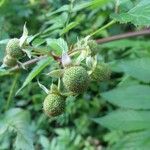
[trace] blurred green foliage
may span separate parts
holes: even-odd
[[[87,92],[81,95],[76,98],[72,97],[68,97],[66,110],[64,114],[56,118],[49,118],[44,115],[42,108],[43,101],[46,95],[38,85],[37,79],[48,88],[53,81],[53,79],[44,75],[53,69],[58,69],[58,62],[43,60],[36,65],[31,67],[27,70],[19,71],[15,73],[0,77],[0,150],[15,149],[30,150],[34,149],[39,150],[94,150],[104,148],[112,150],[149,150],[150,144],[149,140],[150,134],[149,118],[150,100],[150,89],[149,85],[150,79],[150,49],[149,38],[143,37],[137,37],[135,38],[122,40],[101,44],[100,47],[98,59],[103,60],[109,63],[113,72],[110,81],[103,83],[92,83]],[[9,38],[17,37],[21,37],[23,25],[26,23],[30,34],[30,39],[35,47],[41,45],[41,51],[45,51],[50,47],[50,43],[53,42],[52,48],[59,49],[59,45],[60,37],[65,39],[68,45],[73,45],[77,40],[90,34],[109,22],[112,18],[118,22],[107,29],[103,30],[94,36],[95,39],[107,37],[112,35],[126,32],[150,25],[150,4],[148,0],[124,0],[120,1],[119,14],[115,13],[115,1],[111,0],[75,0],[73,5],[71,0],[22,0],[2,0],[0,3],[0,63],[5,55],[5,46]],[[15,94],[20,87],[24,88],[15,97]],[[57,46],[54,41],[57,38]]]

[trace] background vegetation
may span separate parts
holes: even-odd
[[[150,90],[150,47],[149,36],[139,36],[131,38],[128,38],[109,42],[99,41],[99,60],[105,61],[110,65],[112,72],[111,79],[105,83],[91,83],[88,91],[76,98],[72,97],[68,97],[66,110],[64,114],[56,118],[49,118],[43,113],[42,106],[43,101],[46,95],[42,89],[38,85],[37,79],[48,88],[53,81],[52,78],[44,75],[54,68],[57,68],[58,63],[49,58],[40,60],[40,62],[30,65],[26,71],[22,69],[14,73],[10,69],[0,69],[0,150],[17,149],[26,150],[30,150],[34,149],[39,150],[99,150],[103,149],[114,150],[149,150],[150,146]],[[29,33],[29,40],[34,47],[40,46],[42,51],[49,49],[51,50],[50,40],[53,39],[63,38],[70,46],[77,42],[77,40],[85,37],[89,35],[93,35],[93,39],[97,39],[106,38],[118,34],[122,34],[130,31],[138,33],[137,30],[142,30],[140,35],[149,34],[150,30],[148,28],[150,24],[150,0],[122,0],[118,1],[110,0],[62,0],[2,0],[0,2],[0,63],[2,64],[3,58],[5,54],[5,47],[8,39],[16,37],[21,38],[23,27],[26,22]],[[26,86],[15,96],[16,92],[22,85]]]

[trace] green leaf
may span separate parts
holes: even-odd
[[[36,38],[32,41],[32,45],[35,47],[37,47],[43,44],[44,42],[45,44],[45,40],[42,38],[38,37]]]
[[[112,145],[113,144],[119,141],[122,136],[123,136],[123,132],[121,131],[114,130],[114,131],[109,132],[104,135],[104,141],[105,141]]]
[[[16,94],[18,94],[25,86],[31,82],[33,78],[34,78],[46,67],[51,63],[53,59],[49,57],[44,59],[43,59],[38,62],[38,63],[29,74],[24,82],[22,86],[17,92]]]
[[[91,7],[100,7],[101,5],[101,7],[112,1],[113,0],[93,0],[91,1],[79,3],[77,3],[74,7],[72,11],[75,12],[77,12],[84,9]],[[48,17],[50,17],[52,15],[62,12],[69,11],[70,7],[69,5],[63,5],[63,6],[56,10],[45,15]]]
[[[65,34],[66,33],[75,27],[80,23],[78,22],[72,22],[70,23],[64,28],[60,34],[61,35]]]
[[[147,131],[134,133],[131,133],[125,136],[118,141],[115,145],[108,149],[109,150],[149,150],[150,146],[150,132],[148,129]]]
[[[113,18],[117,21],[122,22],[120,23],[125,23],[130,22],[135,25],[138,26],[150,26],[150,1],[146,0],[141,0],[143,1],[140,1],[137,5],[127,12],[125,13],[117,14],[113,14],[112,17]]]
[[[1,0],[0,3],[0,7],[4,4],[6,0]]]
[[[134,2],[131,0],[122,0],[120,1],[119,2],[119,12],[126,12],[134,7]]]
[[[45,136],[41,135],[39,140],[40,142],[40,143],[44,149],[48,149],[48,148],[50,144],[50,143],[49,139]]]
[[[126,110],[118,110],[113,112],[112,112],[105,116],[100,118],[93,119],[94,121],[111,130],[117,130],[129,132],[130,131],[135,131],[139,130],[150,129],[150,125],[149,127],[150,121],[150,111],[142,111]]]
[[[23,29],[23,33],[20,39],[19,38],[20,42],[19,44],[21,48],[23,45],[26,41],[28,37],[28,30],[26,26],[26,24],[25,22]]]
[[[61,38],[57,39],[47,39],[47,42],[48,44],[52,49],[56,55],[61,56],[63,52],[67,52],[68,50],[68,46],[65,40]]]
[[[69,5],[63,5],[63,6],[56,10],[52,12],[46,14],[47,17],[49,17],[55,14],[62,12],[68,11],[69,9]]]
[[[149,69],[150,63],[150,58],[148,57],[144,58],[140,58],[132,60],[121,61],[123,62],[119,64],[121,65],[119,65],[125,73],[141,81],[146,82],[150,82],[150,67]]]
[[[31,131],[28,131],[27,133],[27,129],[25,130],[21,128],[26,128],[22,125],[21,124],[18,128],[18,130],[21,130],[21,133],[18,133],[16,138],[15,145],[16,150],[21,150],[19,149],[24,150],[30,150],[28,149],[33,150],[34,150],[32,136],[31,132],[30,134]]]
[[[30,128],[30,115],[28,111],[24,111],[24,110],[17,108],[13,108],[15,109],[11,109],[4,114],[6,115],[3,115],[4,120],[0,120],[3,122],[3,126],[4,130],[6,127],[8,130],[4,132],[8,132],[8,131],[13,133],[15,132],[17,134],[16,139],[14,145],[15,149],[18,150],[32,150],[34,149],[33,144],[33,137],[32,132]]]
[[[2,135],[7,131],[8,127],[9,126],[7,126],[2,122],[0,122],[0,136],[4,136]]]
[[[73,8],[73,12],[76,12],[89,7],[91,8],[92,6],[92,8],[95,7],[93,8],[99,7],[99,8],[103,6],[112,1],[113,0],[93,0],[91,1],[85,2],[80,4],[76,3],[78,4]]]
[[[53,32],[56,32],[56,28],[57,29],[63,30],[61,29],[64,28],[65,25],[68,18],[68,13],[65,12],[60,15],[49,20],[46,24],[50,24],[50,26],[48,28],[44,29],[43,33],[41,34],[44,34],[40,37],[43,37],[44,39],[44,35],[50,33],[49,34],[55,33]],[[48,37],[47,35],[46,37]]]
[[[3,69],[0,68],[0,76],[10,75],[9,74],[11,73],[7,70]]]
[[[106,92],[105,92],[101,94],[104,99],[105,99],[109,102],[117,106],[125,108],[138,109],[150,109],[150,87],[145,85],[133,85],[131,86],[119,87],[110,91]]]
[[[4,30],[5,25],[5,21],[3,17],[0,17],[0,63],[2,61],[5,54],[5,48],[8,41],[9,35],[8,37],[8,33]]]
[[[9,40],[10,39],[5,39],[0,41],[0,45],[7,44]]]
[[[64,70],[62,69],[59,69],[55,70],[50,71],[52,72],[47,73],[47,75],[55,78],[59,78],[63,76]]]

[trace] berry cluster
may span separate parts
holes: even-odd
[[[19,42],[20,44],[20,40],[16,38],[12,38],[14,39],[10,39],[7,44],[6,49],[6,55],[3,60],[3,64],[9,67],[15,66],[17,64],[17,60],[22,57],[23,57],[24,53],[21,48]]]
[[[46,92],[48,94],[43,103],[43,108],[46,115],[54,117],[60,115],[65,111],[66,99],[69,96],[74,95],[76,96],[85,92],[88,88],[90,84],[90,82],[97,81],[95,82],[100,82],[108,80],[110,77],[111,73],[110,69],[106,63],[102,63],[98,62],[97,54],[99,50],[99,46],[94,40],[90,40],[89,37],[87,37],[79,41],[73,46],[71,48],[69,52],[62,52],[61,62],[60,65],[61,67],[59,69],[51,71],[49,74],[51,77],[55,77],[59,78],[58,87],[54,84],[51,85],[51,87],[50,91],[45,88],[43,88]],[[27,42],[28,32],[26,28],[26,26],[24,26],[23,34],[21,38],[20,39],[16,38],[10,39],[7,44],[6,47],[6,55],[3,60],[3,64],[4,66],[13,67],[18,63],[22,64],[18,60],[22,58],[26,53],[29,58],[30,58],[32,53],[28,52],[26,48],[31,46]],[[23,64],[22,67],[24,67]]]
[[[87,42],[86,48],[88,51],[88,55],[85,55],[85,59],[80,59],[81,58],[81,54],[77,57],[75,57],[75,60],[81,60],[80,63],[75,61],[70,62],[70,64],[66,63],[68,64],[60,71],[62,71],[61,75],[60,79],[61,78],[63,88],[61,92],[57,89],[58,90],[51,90],[47,97],[45,99],[43,104],[43,108],[46,115],[51,116],[51,117],[60,115],[64,112],[65,108],[65,101],[67,96],[64,93],[64,91],[67,91],[68,93],[72,93],[72,95],[77,95],[82,93],[86,91],[90,83],[90,82],[95,81],[99,81],[99,82],[107,80],[110,78],[111,73],[110,69],[106,63],[98,63],[96,57],[95,57],[98,50],[98,46],[96,42],[92,40],[91,40]],[[87,56],[89,61],[89,57],[91,61],[90,65],[89,63],[86,64],[84,60],[87,58]],[[83,54],[82,57],[83,58]]]

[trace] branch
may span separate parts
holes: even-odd
[[[46,56],[39,56],[39,57],[32,59],[23,63],[24,67],[30,66],[31,65],[41,60],[42,59],[48,57]],[[8,70],[10,72],[15,71],[21,69],[21,66],[17,65],[16,66]]]
[[[33,64],[34,64],[42,59],[43,59],[49,56],[53,57],[56,61],[60,62],[61,60],[60,61],[61,58],[57,56],[56,56],[52,53],[51,52],[47,55],[41,56],[38,57],[25,62],[23,64],[24,67],[27,67]],[[16,66],[8,70],[10,72],[11,72],[21,69],[21,66],[17,65]]]
[[[150,35],[150,29],[146,29],[148,30],[145,30],[133,32],[126,33],[118,35],[112,36],[107,38],[97,39],[96,42],[100,44],[103,43],[105,43],[113,41],[127,38],[132,37],[144,35]]]
[[[97,39],[96,42],[100,44],[103,43],[105,43],[113,41],[127,38],[132,37],[144,35],[150,35],[150,29],[147,29],[145,30],[133,32],[131,32],[123,34],[112,36],[107,38]],[[48,56],[40,56],[38,57],[23,63],[24,66],[26,67],[31,65],[41,60],[42,59],[46,58]],[[21,69],[21,66],[18,65],[8,70],[10,72],[15,71]],[[55,56],[52,54],[49,55],[52,56],[55,60],[60,61],[60,58],[56,56]]]

